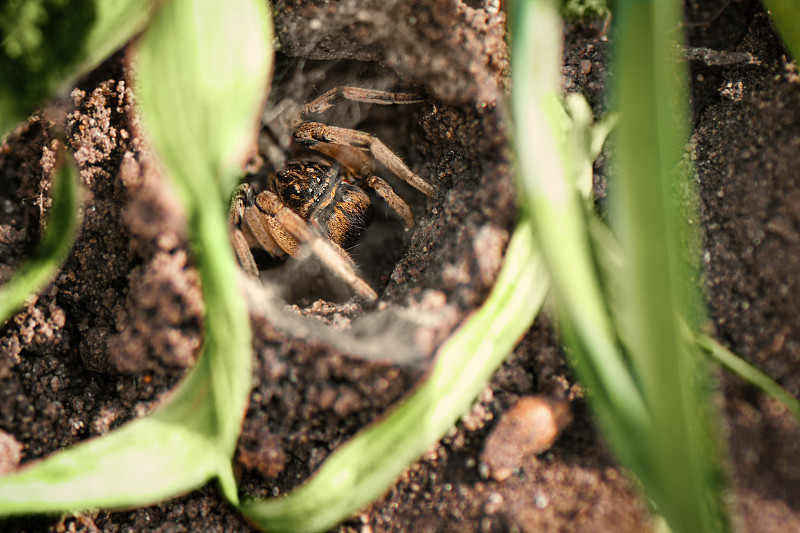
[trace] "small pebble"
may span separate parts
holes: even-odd
[[[14,436],[4,431],[0,430],[0,475],[12,472],[16,470],[22,458],[22,445],[18,442]]]
[[[522,397],[503,415],[488,437],[480,459],[487,466],[490,477],[497,481],[502,481],[511,476],[513,472],[519,469],[525,457],[540,454],[550,449],[562,431],[571,422],[572,416],[568,401],[542,396]]]

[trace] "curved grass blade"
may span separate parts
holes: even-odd
[[[57,91],[69,89],[78,77],[92,69],[143,29],[151,11],[152,0],[75,1],[25,0],[6,0],[0,7],[0,81],[0,138],[9,131],[30,112]]]
[[[526,219],[518,225],[508,249],[501,274],[487,301],[438,350],[433,368],[414,392],[380,420],[351,439],[332,455],[307,483],[281,499],[247,502],[239,508],[258,527],[271,532],[314,532],[327,530],[385,492],[393,481],[447,431],[468,409],[495,370],[507,356],[538,314],[548,288],[547,276],[533,239],[531,224]]]
[[[251,358],[249,316],[237,282],[237,268],[228,234],[226,209],[247,151],[253,146],[261,106],[266,94],[272,64],[271,23],[266,5],[261,0],[239,0],[223,3],[212,0],[172,0],[161,8],[144,37],[135,66],[142,116],[149,137],[180,194],[187,212],[189,228],[206,304],[205,345],[203,356],[208,358],[210,394],[216,413],[216,432],[229,458],[233,452],[249,395]]]
[[[260,0],[238,0],[231,2],[172,0],[160,9],[140,44],[137,78],[143,121],[154,145],[183,196],[206,305],[204,348],[197,364],[164,405],[150,415],[126,425],[104,437],[88,441],[0,479],[0,515],[103,507],[112,508],[149,504],[190,490],[217,476],[225,495],[233,502],[239,501],[230,465],[250,389],[251,360],[249,318],[237,281],[237,269],[229,241],[225,213],[228,196],[221,193],[224,183],[232,181],[233,163],[240,160],[248,134],[253,134],[271,63],[271,37],[267,8]]]
[[[22,306],[27,298],[51,281],[60,268],[72,245],[79,219],[78,214],[79,196],[77,171],[71,161],[64,161],[65,157],[61,153],[61,164],[56,174],[52,191],[52,205],[47,223],[40,242],[33,256],[25,261],[13,277],[0,287],[0,326]]]

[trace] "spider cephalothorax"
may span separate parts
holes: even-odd
[[[259,246],[276,257],[287,253],[295,257],[305,245],[334,273],[363,297],[374,301],[376,293],[358,274],[351,258],[344,249],[364,226],[371,206],[369,198],[362,188],[373,189],[410,228],[414,225],[413,213],[405,201],[396,194],[389,184],[374,174],[376,161],[427,196],[432,196],[434,189],[406,166],[399,157],[374,136],[360,131],[303,121],[308,115],[324,112],[335,103],[344,99],[375,104],[411,103],[422,101],[418,94],[398,93],[339,86],[302,107],[293,120],[295,141],[323,155],[289,162],[267,179],[266,188],[258,194],[247,184],[240,186],[234,196],[229,215],[235,251],[245,271],[253,277],[259,273],[249,248]]]

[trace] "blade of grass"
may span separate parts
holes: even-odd
[[[577,166],[575,160],[590,164],[593,158],[591,137],[570,132],[571,125],[560,99],[561,27],[555,2],[518,0],[512,4],[512,71],[514,82],[512,97],[521,185],[534,220],[543,255],[551,277],[557,310],[561,314],[564,333],[571,339],[579,375],[590,391],[592,405],[618,453],[640,472],[646,471],[646,461],[642,458],[636,436],[646,435],[650,429],[643,399],[624,361],[604,298],[601,282],[597,277],[585,213],[586,204],[576,188],[586,185],[577,182],[587,171]]]
[[[69,89],[78,77],[94,68],[102,61],[143,29],[151,11],[152,0],[132,0],[64,2],[41,0],[8,0],[0,8],[0,81],[0,139],[29,113],[57,91]]]
[[[61,163],[55,177],[52,189],[52,206],[46,226],[40,242],[33,257],[25,261],[13,277],[0,287],[0,326],[22,306],[28,297],[42,288],[51,281],[60,268],[72,245],[79,219],[78,215],[79,195],[77,171],[71,161],[65,161],[65,157],[61,154]]]
[[[492,374],[531,325],[543,302],[549,284],[534,241],[530,223],[524,219],[518,226],[507,251],[503,269],[489,298],[438,350],[433,367],[414,392],[380,420],[354,437],[333,454],[307,483],[281,499],[248,502],[241,506],[242,512],[259,527],[272,532],[313,532],[327,530],[386,491],[391,483],[447,431],[469,408]]]
[[[172,0],[160,9],[141,44],[137,76],[143,122],[170,175],[182,192],[206,306],[204,347],[198,363],[165,403],[150,415],[102,437],[54,455],[0,480],[0,514],[133,506],[152,503],[190,490],[217,476],[225,495],[234,503],[239,501],[230,465],[249,393],[251,362],[249,316],[237,283],[237,270],[230,244],[225,214],[227,196],[233,184],[233,165],[241,159],[248,134],[253,133],[271,64],[271,29],[265,5],[258,0],[238,0],[231,2]]]
[[[684,145],[688,139],[687,79],[686,66],[674,57],[675,42],[665,38],[680,26],[679,2],[669,1],[620,0],[615,11],[615,72],[613,87],[620,117],[615,156],[619,166],[612,204],[627,267],[622,275],[621,292],[623,312],[621,328],[630,351],[632,367],[652,417],[651,431],[644,443],[649,461],[645,489],[673,531],[720,531],[728,527],[718,479],[721,471],[712,429],[709,401],[705,396],[706,372],[696,351],[681,333],[681,316],[693,329],[697,324],[698,295],[695,275],[690,268],[686,243],[692,241],[686,212],[682,211],[687,197],[695,201],[687,174],[680,172]]]
[[[681,331],[696,348],[727,369],[782,403],[800,420],[800,401],[788,392],[769,376],[747,360],[729,350],[716,340],[708,335],[691,330],[685,322],[681,320]],[[619,273],[626,271],[626,261],[618,242],[608,227],[596,215],[591,217],[590,226],[593,241],[597,244],[599,265],[607,280],[610,308],[613,314],[618,316],[624,313],[622,305],[613,295],[617,294],[621,283]]]
[[[161,8],[170,14],[153,20],[144,38],[135,66],[138,73],[136,86],[149,139],[157,151],[189,212],[190,225],[193,217],[213,216],[207,210],[225,216],[232,191],[241,175],[241,168],[247,154],[254,149],[258,123],[258,113],[254,111],[263,105],[272,65],[271,46],[271,35],[271,22],[263,2],[240,0],[227,8],[212,0],[203,0],[184,6],[186,0],[178,0],[179,6],[173,8],[171,1]],[[226,243],[220,243],[220,254],[231,247]],[[171,14],[179,9],[183,18]],[[175,50],[176,42],[184,46]]]
[[[739,356],[730,351],[714,339],[704,334],[693,333],[694,341],[699,348],[724,367],[760,389],[782,403],[800,420],[800,401],[792,395],[765,373]]]
[[[642,238],[624,251],[635,257],[621,261],[632,268],[611,278],[613,288],[622,288],[625,312],[616,316],[610,311],[618,303],[606,300],[608,280],[599,277],[596,268],[603,262],[595,256],[598,232],[591,225],[592,218],[576,189],[583,173],[573,162],[586,161],[584,135],[573,133],[560,106],[558,78],[560,31],[552,1],[514,3],[512,45],[513,99],[521,174],[549,272],[564,334],[575,353],[577,371],[589,390],[589,401],[617,454],[638,476],[671,525],[681,531],[722,527],[724,521],[715,484],[716,463],[710,460],[709,430],[702,413],[708,407],[698,398],[703,376],[689,347],[681,343],[676,326],[678,311],[691,318],[696,308],[692,275],[678,268],[683,257],[679,240],[683,235],[670,232],[680,223],[664,215],[675,195],[659,195],[680,160],[681,132],[667,139],[649,133],[684,127],[685,114],[670,104],[681,99],[681,77],[672,64],[657,63],[669,82],[655,76],[652,62],[663,59],[652,52],[656,44],[631,42],[617,47],[634,58],[621,59],[617,74],[632,90],[619,98],[625,103],[620,119],[637,134],[630,134],[630,152],[641,156],[637,161],[651,164],[624,170],[650,195],[648,209],[636,204],[635,216],[622,212],[622,234],[633,233]],[[653,21],[646,17],[629,26],[639,30],[637,37],[666,34],[666,29],[652,26]],[[641,255],[641,243],[664,247],[654,253]],[[634,351],[631,368],[621,349],[623,344]],[[653,8],[650,2],[631,2],[646,12]],[[641,94],[651,107],[634,108]],[[658,12],[665,27],[669,27],[670,13]],[[580,126],[580,116],[574,116],[574,126]],[[677,431],[668,433],[674,423]]]

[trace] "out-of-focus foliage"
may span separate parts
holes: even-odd
[[[143,129],[165,163],[166,170],[183,194],[190,236],[201,280],[206,308],[203,352],[196,366],[167,399],[149,415],[133,421],[106,435],[77,445],[0,478],[0,515],[127,507],[154,503],[187,492],[216,477],[226,498],[236,505],[238,498],[231,462],[250,390],[251,344],[248,314],[238,283],[225,214],[234,162],[240,162],[247,135],[254,136],[272,62],[271,23],[265,4],[260,0],[234,0],[224,3],[213,0],[170,0],[157,11],[140,44],[136,86],[139,92]]]
[[[592,137],[570,131],[588,122],[586,104],[567,99],[566,114],[561,99],[560,66],[562,34],[554,0],[518,0],[513,5],[512,96],[521,177],[552,282],[554,301],[563,334],[571,348],[577,373],[588,389],[588,399],[617,457],[635,473],[658,512],[674,531],[725,531],[727,526],[719,477],[720,450],[716,447],[711,420],[713,409],[706,395],[704,362],[693,342],[683,332],[684,323],[697,328],[697,288],[685,258],[692,252],[685,244],[695,241],[683,220],[687,199],[675,193],[686,189],[686,172],[679,172],[688,125],[685,66],[676,61],[673,51],[679,38],[677,1],[620,0],[616,20],[614,89],[619,113],[614,156],[616,164],[609,218],[615,222],[616,236],[598,220],[588,198],[590,172],[581,172],[580,146]]]
[[[580,18],[594,18],[605,17],[611,13],[610,0],[562,0],[561,12],[564,17],[573,19]]]
[[[0,6],[0,138],[29,113],[58,91],[66,91],[76,78],[93,68],[142,29],[148,18],[152,0],[4,0]]]
[[[796,61],[800,59],[800,3],[796,0],[763,0],[764,6],[769,10],[778,32],[789,50]]]

